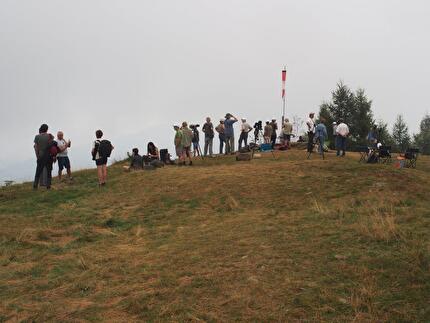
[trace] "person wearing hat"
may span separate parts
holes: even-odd
[[[235,150],[234,147],[234,129],[233,127],[234,123],[238,121],[238,119],[228,112],[225,117],[224,126],[224,130],[226,146],[226,154],[233,154]]]
[[[288,118],[286,118],[284,122],[284,124],[282,128],[282,133],[283,137],[284,145],[286,148],[290,148],[291,135],[292,133],[293,127]]]
[[[224,132],[225,130],[224,123],[224,119],[220,119],[219,123],[215,129],[218,132],[220,145],[219,148],[219,154],[222,155],[223,153],[223,149],[225,141],[225,136]]]
[[[278,126],[277,125],[276,119],[272,119],[272,122],[271,120],[270,124],[272,128],[271,141],[272,145],[272,149],[274,149],[276,143],[277,135]]]
[[[253,128],[247,123],[245,118],[242,118],[241,120],[242,122],[240,126],[240,136],[238,144],[239,151],[240,150],[242,146],[242,142],[243,142],[245,147],[247,146],[248,135],[249,133]]]
[[[181,161],[179,165],[185,165],[186,163],[186,158],[188,157],[190,167],[192,165],[191,152],[191,147],[193,136],[193,132],[188,126],[188,124],[185,120],[182,124],[181,133],[182,131],[181,142],[182,150]]]
[[[210,117],[207,117],[206,120],[205,124],[203,125],[202,130],[204,132],[205,136],[204,155],[206,157],[209,149],[209,156],[213,158],[213,144],[214,132],[214,128]]]
[[[272,132],[273,130],[271,125],[269,121],[266,121],[266,124],[264,128],[264,133],[263,135],[265,144],[266,143],[270,143],[271,141]]]
[[[173,126],[175,133],[174,140],[175,150],[176,154],[179,159],[181,158],[183,152],[182,141],[182,131],[179,126],[175,125]]]
[[[307,149],[308,153],[311,153],[313,149],[314,141],[315,129],[315,125],[314,112],[310,112],[312,113],[309,113],[309,117],[306,122],[307,128],[308,140]]]

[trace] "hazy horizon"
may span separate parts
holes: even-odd
[[[70,154],[73,169],[89,167],[93,164],[89,153],[96,129],[101,128],[116,147],[114,157],[121,158],[135,146],[145,151],[148,140],[173,152],[173,133],[171,126],[184,120],[202,123],[207,115],[217,122],[227,111],[253,122],[281,116],[280,70],[287,65],[287,116],[305,117],[309,111],[317,111],[322,102],[330,99],[337,82],[342,79],[353,91],[362,87],[373,102],[372,108],[376,119],[381,119],[391,127],[397,114],[403,114],[411,133],[418,131],[420,121],[430,109],[426,99],[430,66],[427,61],[430,51],[428,39],[430,4],[424,1],[326,1],[196,1],[89,1],[25,0],[20,1],[2,0],[0,4],[0,107],[2,117],[0,121],[0,179],[31,179],[34,169],[33,139],[41,123],[48,123],[52,134],[61,129],[72,142]],[[217,141],[213,148],[218,152]]]

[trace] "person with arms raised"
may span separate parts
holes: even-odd
[[[71,146],[71,142],[70,140],[66,141],[64,138],[64,135],[62,131],[58,131],[57,134],[57,141],[58,149],[59,151],[57,155],[58,167],[59,167],[58,174],[58,178],[61,182],[62,176],[62,171],[65,167],[67,174],[68,180],[72,180],[71,173],[71,168],[70,161],[68,155],[68,150]]]
[[[234,147],[234,129],[233,127],[234,123],[238,121],[238,119],[228,112],[225,117],[224,126],[224,130],[226,146],[226,154],[233,154],[235,150]]]

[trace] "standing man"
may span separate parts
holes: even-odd
[[[93,143],[92,152],[93,159],[96,163],[99,183],[100,187],[106,185],[107,177],[107,166],[108,160],[114,147],[112,146],[110,141],[102,139],[104,133],[100,130],[97,130],[95,134],[96,134],[96,139]]]
[[[209,149],[209,156],[213,158],[213,144],[214,132],[214,128],[212,123],[210,117],[206,117],[206,122],[203,126],[202,131],[204,132],[205,136],[204,156],[206,157]]]
[[[319,146],[318,144],[318,149],[320,154],[323,155],[324,150],[325,140],[328,136],[326,127],[323,122],[325,122],[325,119],[322,117],[320,117],[320,120],[318,125],[316,126],[315,131],[315,138],[317,139]]]
[[[270,143],[272,135],[272,131],[273,131],[272,127],[269,121],[266,121],[266,124],[264,128],[264,133],[263,135],[265,144]]]
[[[193,134],[192,140],[193,148],[193,153],[194,157],[202,155],[201,154],[199,143],[200,137],[199,133],[198,128],[199,125],[190,125],[190,128]]]
[[[182,144],[182,132],[179,126],[175,125],[174,127],[175,133],[174,141],[175,149],[176,154],[179,160],[182,158],[183,149]]]
[[[272,149],[276,148],[275,147],[277,137],[277,133],[278,127],[276,121],[276,119],[272,119],[271,123],[270,124],[272,128],[271,141],[272,145]]]
[[[223,153],[223,148],[225,141],[225,132],[224,134],[225,129],[224,124],[224,120],[222,119],[220,119],[220,122],[215,129],[218,132],[219,136],[220,146],[219,150],[219,154],[222,155]]]
[[[183,149],[182,154],[182,163],[179,164],[181,165],[185,165],[186,163],[186,157],[188,157],[190,166],[192,165],[191,154],[191,145],[193,137],[193,133],[188,126],[187,122],[184,121],[182,124],[182,129],[181,127],[182,134],[181,145]]]
[[[36,171],[33,185],[33,189],[37,189],[39,184],[40,178],[43,172],[43,170],[46,166],[47,172],[47,181],[46,188],[49,189],[51,188],[52,172],[52,160],[49,149],[53,139],[52,135],[48,133],[48,124],[42,124],[39,129],[39,134],[35,136],[34,141],[34,147],[37,163]]]
[[[336,150],[338,146],[337,138],[337,134],[336,131],[337,127],[337,123],[335,120],[332,124],[332,128],[333,134],[334,146]]]
[[[68,179],[71,180],[72,179],[71,174],[71,170],[70,161],[68,157],[68,150],[71,146],[71,142],[70,140],[66,141],[64,138],[63,132],[58,130],[57,135],[57,146],[59,151],[57,155],[58,167],[59,167],[58,174],[58,178],[61,182],[62,176],[62,171],[65,167],[66,168],[67,174]]]
[[[346,150],[346,144],[347,138],[349,134],[349,129],[347,125],[342,121],[344,120],[339,120],[339,124],[336,129],[336,132],[338,141],[337,152],[337,156],[345,156]]]
[[[247,145],[248,135],[249,133],[253,128],[247,123],[245,118],[242,118],[241,120],[242,122],[240,127],[240,131],[241,131],[239,140],[238,145],[239,150],[240,150],[242,146],[242,142],[244,142],[244,146],[246,147]]]
[[[226,145],[226,154],[233,154],[235,150],[234,147],[234,131],[233,124],[239,120],[231,114],[227,113],[225,117],[224,126],[224,130]]]
[[[286,118],[282,129],[283,138],[285,147],[288,148],[290,148],[290,144],[292,131],[292,124],[290,123],[288,118]]]
[[[308,140],[307,149],[308,153],[311,153],[313,149],[314,138],[315,132],[315,124],[314,115],[315,115],[312,111],[309,115],[309,117],[306,122],[307,128]]]

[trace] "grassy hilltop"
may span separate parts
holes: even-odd
[[[47,322],[113,321],[118,322],[146,321],[209,322],[248,321],[403,322],[430,321],[430,158],[420,157],[417,169],[396,170],[393,166],[359,164],[356,154],[339,159],[330,153],[324,162],[315,155],[308,161],[303,151],[278,152],[276,160],[269,154],[249,162],[234,162],[232,156],[197,162],[193,167],[167,167],[151,172],[123,173],[121,162],[109,168],[108,187],[98,189],[95,170],[77,172],[73,183],[54,183],[54,190],[32,192],[30,183],[0,189],[0,321]]]

